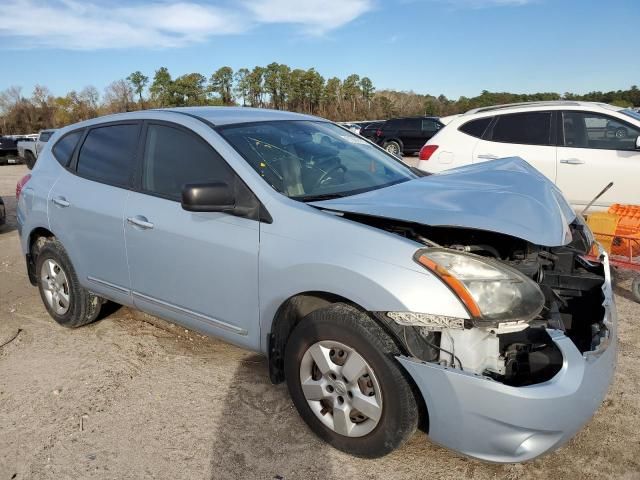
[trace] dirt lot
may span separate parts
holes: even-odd
[[[123,307],[95,324],[72,331],[58,326],[47,316],[36,289],[29,285],[15,227],[15,182],[27,171],[24,166],[0,166],[0,194],[8,205],[9,225],[0,230],[0,346],[18,334],[16,338],[0,348],[0,479],[129,478],[204,479],[252,478],[270,479],[351,478],[410,479],[421,478],[507,478],[511,479],[640,478],[640,306],[630,301],[628,278],[616,289],[620,318],[620,352],[615,384],[594,419],[566,447],[541,459],[522,465],[493,465],[467,459],[430,443],[425,433],[417,433],[405,447],[380,460],[365,460],[349,457],[318,441],[298,417],[283,385],[271,386],[264,358]]]

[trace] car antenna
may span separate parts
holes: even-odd
[[[603,195],[615,184],[611,182],[606,186],[605,186],[603,190],[598,193],[587,205],[582,211],[580,214],[583,218],[589,208]]]

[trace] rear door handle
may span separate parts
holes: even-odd
[[[498,159],[498,157],[497,155],[489,154],[479,154],[476,158],[489,160]]]
[[[138,227],[143,230],[152,229],[154,228],[154,224],[148,221],[146,217],[139,215],[138,216],[130,217],[127,218],[127,222],[132,225]]]
[[[560,160],[560,163],[565,164],[576,165],[580,165],[585,163],[584,161],[579,159],[572,158],[570,159],[564,159]]]
[[[60,207],[65,208],[70,206],[70,202],[67,201],[65,197],[61,196],[55,196],[57,197],[53,197],[51,201],[56,205]]]

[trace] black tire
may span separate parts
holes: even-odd
[[[402,150],[402,146],[396,141],[387,141],[389,142],[385,142],[383,148],[389,153],[395,156],[402,156],[403,152]]]
[[[627,134],[627,129],[622,127],[620,127],[615,130],[615,137],[618,138],[626,138]]]
[[[36,161],[36,157],[35,156],[31,151],[27,150],[26,152],[25,150],[25,163],[27,167],[31,170],[32,170],[35,165]]]
[[[89,324],[97,319],[103,302],[101,298],[82,287],[79,282],[74,268],[62,244],[56,238],[48,239],[39,250],[36,262],[36,272],[39,292],[46,309],[53,319],[59,324],[65,327],[74,328]],[[45,295],[43,275],[43,269],[46,261],[52,259],[65,273],[68,285],[69,305],[68,310],[63,314],[58,314],[49,304]]]
[[[637,276],[633,279],[631,288],[632,294],[636,302],[640,303],[640,276]]]
[[[400,352],[392,339],[380,326],[367,315],[348,305],[339,303],[312,312],[297,325],[287,343],[285,351],[285,376],[291,397],[302,418],[317,435],[335,448],[356,456],[368,458],[376,458],[385,455],[404,444],[414,434],[419,422],[419,409],[410,378],[394,357]],[[378,423],[372,431],[363,436],[349,437],[337,433],[320,421],[309,405],[303,393],[300,378],[300,367],[304,354],[314,343],[325,340],[339,342],[352,348],[364,358],[374,372],[380,387],[382,398],[382,412]]]

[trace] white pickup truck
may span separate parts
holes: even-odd
[[[36,162],[38,155],[44,146],[55,131],[54,129],[50,129],[46,130],[43,130],[39,132],[37,139],[33,140],[24,140],[17,143],[18,154],[23,160],[29,169],[32,169]]]

